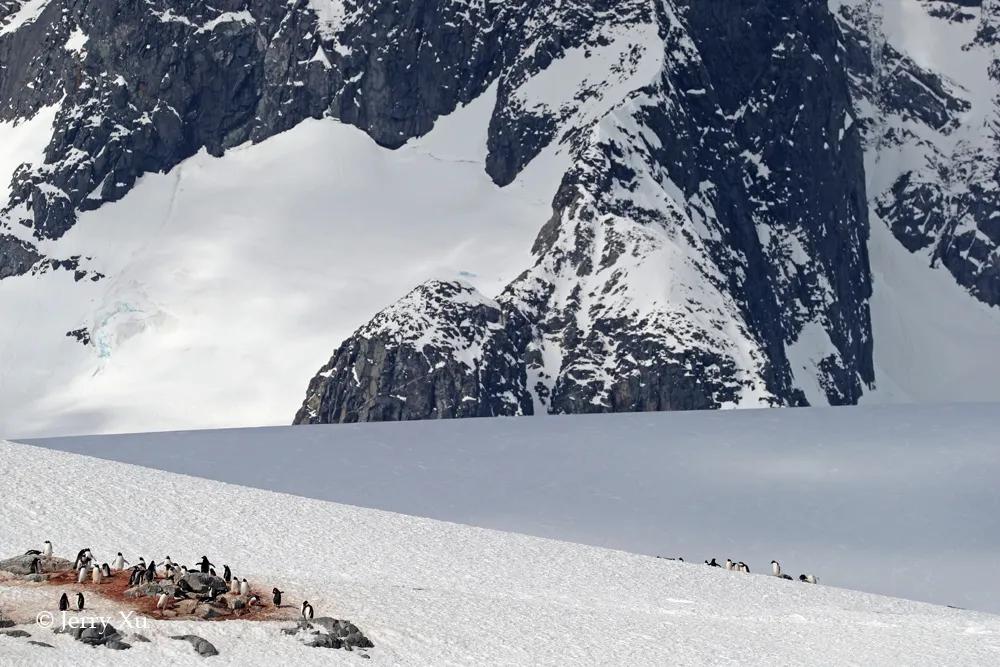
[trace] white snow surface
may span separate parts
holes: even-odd
[[[1000,617],[777,579],[766,575],[745,575],[615,551],[481,529],[241,487],[12,443],[0,443],[5,479],[1,549],[16,553],[50,538],[58,554],[68,555],[85,543],[102,560],[121,550],[128,556],[170,553],[177,562],[193,561],[203,553],[231,564],[237,573],[282,587],[291,605],[307,596],[319,614],[351,619],[374,641],[370,664],[457,665],[512,664],[562,665],[575,664],[824,664],[984,665],[1000,657]],[[211,641],[221,653],[211,664],[358,664],[358,653],[307,648],[278,631],[285,623],[151,621],[143,632],[153,640],[122,653],[88,647],[36,626],[27,626],[33,637],[56,645],[52,650],[31,646],[23,639],[0,637],[0,663],[29,664],[203,664],[187,644],[167,639],[167,635],[193,632]],[[0,599],[13,612],[38,603],[38,596],[4,586]],[[109,606],[91,597],[98,613]]]
[[[699,562],[712,557],[743,560],[759,573],[776,557],[790,574],[814,573],[829,585],[1000,613],[1000,582],[992,575],[1000,558],[1000,437],[1000,405],[957,404],[949,406],[896,406],[550,417],[252,429],[50,439],[31,444],[264,489],[489,528]]]

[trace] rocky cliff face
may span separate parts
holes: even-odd
[[[520,359],[535,412],[567,413],[855,402],[873,379],[867,300],[871,292],[866,244],[868,224],[862,152],[845,70],[826,65],[840,58],[839,30],[830,12],[820,3],[774,3],[767,9],[754,2],[663,5],[631,17],[628,32],[606,25],[606,46],[596,46],[582,58],[613,65],[611,82],[594,82],[567,63],[572,53],[537,75],[533,87],[546,90],[548,98],[534,103],[536,122],[552,139],[569,146],[571,164],[553,201],[553,215],[535,241],[535,264],[497,296],[503,307],[531,324]],[[400,383],[382,375],[378,382],[363,381],[370,401],[393,394]],[[313,388],[297,421],[327,421],[309,406],[324,403]],[[338,351],[363,345],[367,335],[360,331]],[[561,99],[544,85],[562,76]],[[804,361],[797,347],[804,338],[814,354]],[[336,412],[333,421],[361,419],[361,414]],[[797,374],[810,376],[808,397]],[[511,404],[504,414],[521,413],[520,401]],[[425,411],[413,417],[441,417],[441,411]]]

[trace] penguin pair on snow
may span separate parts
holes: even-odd
[[[773,576],[784,579],[788,580],[792,580],[792,577],[786,574],[782,573],[780,565],[776,560],[772,560],[772,572]]]

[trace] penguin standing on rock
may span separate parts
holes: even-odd
[[[273,587],[273,595],[272,600],[275,607],[280,607],[281,605],[283,591]]]
[[[103,580],[103,576],[102,571],[100,567],[94,567],[92,570],[92,582],[97,585],[101,584]]]
[[[155,561],[151,560],[149,565],[145,573],[146,580],[149,582],[156,582],[156,568]]]
[[[239,594],[240,590],[240,580],[234,577],[230,584],[230,593],[236,595],[234,594]]]
[[[224,568],[223,578],[228,585],[231,582],[232,576],[231,570],[227,563],[226,565],[225,563]]]
[[[249,594],[250,589],[247,581],[244,577],[240,584],[240,590],[239,588],[240,595],[245,596]]]
[[[77,592],[77,611],[83,611],[85,607],[85,601],[84,596],[82,592]]]
[[[116,557],[113,561],[112,565],[112,569],[119,571],[123,570],[128,561],[125,560],[121,552],[118,552]]]
[[[304,620],[312,620],[314,616],[314,612],[313,608],[308,601],[303,601],[302,605],[301,614]]]
[[[51,541],[47,540],[44,541],[43,553],[42,555],[47,558],[51,558],[53,553],[53,547]]]
[[[166,610],[169,604],[169,596],[165,593],[161,593],[158,599],[156,606],[158,610],[162,613]]]
[[[82,565],[79,569],[78,574],[77,583],[82,584],[86,581],[87,575],[87,568]]]
[[[63,592],[59,600],[59,611],[62,612],[68,611],[69,607],[69,602],[67,594]]]
[[[200,564],[200,569],[202,573],[207,574],[209,573],[210,569],[214,564],[209,561],[207,557],[203,555]]]

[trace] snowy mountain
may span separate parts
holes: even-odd
[[[253,582],[274,581],[295,607],[307,596],[319,615],[352,619],[375,643],[362,662],[358,653],[303,646],[301,639],[281,633],[290,622],[239,620],[205,622],[122,617],[122,604],[89,588],[88,611],[71,617],[108,617],[130,640],[136,631],[148,638],[123,652],[90,647],[33,622],[38,611],[55,605],[57,588],[0,580],[2,609],[28,637],[0,635],[0,662],[7,664],[204,664],[188,643],[169,640],[171,635],[194,634],[211,642],[218,651],[211,664],[575,664],[840,664],[844,663],[981,665],[993,663],[1000,648],[1000,621],[996,616],[849,591],[831,586],[785,581],[763,573],[743,574],[649,557],[302,498],[18,444],[0,442],[0,457],[6,477],[1,547],[6,556],[52,540],[56,555],[70,555],[86,544],[100,560],[121,550],[128,557],[169,554],[179,562],[193,562],[203,554],[222,559]],[[52,485],[53,474],[72,483]],[[211,437],[201,446],[211,452]]]
[[[904,0],[869,2],[539,2],[338,0],[113,3],[97,6],[82,0],[13,0],[0,4],[0,181],[8,190],[0,195],[0,305],[17,319],[0,334],[0,429],[25,434],[286,422],[300,402],[297,422],[856,403],[862,400],[998,399],[996,248],[991,184],[995,182],[994,7]],[[921,36],[941,30],[950,36],[932,49]],[[339,339],[342,344],[300,395],[310,376]]]

